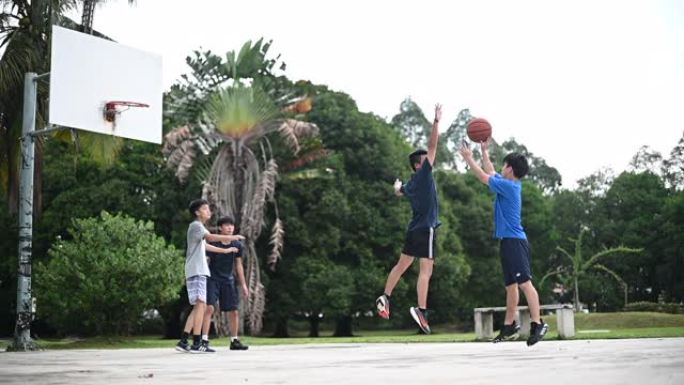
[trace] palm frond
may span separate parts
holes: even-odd
[[[125,142],[123,138],[115,136],[108,135],[85,131],[78,131],[78,137],[79,147],[97,163],[104,166],[111,166],[114,162],[123,148]]]
[[[317,135],[319,131],[318,127],[313,123],[301,121],[293,119],[285,119],[276,122],[275,130],[285,139],[285,141],[294,152],[296,155],[300,149],[300,140],[303,138]]]
[[[175,171],[175,175],[181,183],[185,183],[189,176],[197,154],[197,147],[192,139],[192,135],[188,126],[185,126],[174,129],[165,135],[162,150],[162,154],[167,158],[167,167]]]
[[[568,251],[563,248],[559,246],[558,246],[555,248],[559,251],[564,255],[568,257],[573,265],[574,267],[575,263],[575,259],[574,256],[569,253]]]
[[[591,257],[587,261],[584,265],[584,269],[590,268],[599,259],[612,254],[621,253],[638,253],[644,250],[640,249],[631,248],[623,246],[607,249],[595,254]]]
[[[594,268],[601,270],[607,273],[611,276],[620,284],[625,288],[627,287],[627,283],[614,271],[601,264],[596,264],[595,263]]]
[[[269,242],[272,248],[268,258],[267,263],[271,270],[275,270],[275,266],[277,262],[282,258],[281,253],[283,249],[284,245],[284,235],[285,233],[283,224],[279,217],[278,219],[277,217],[272,228],[271,235]]]
[[[557,268],[557,269],[547,272],[541,279],[539,285],[540,288],[544,286],[545,280],[552,276],[557,275],[561,275],[563,272],[561,268]]]
[[[235,139],[250,137],[259,137],[255,133],[263,122],[271,121],[278,113],[275,106],[265,94],[258,89],[247,87],[236,86],[225,88],[211,97],[206,107],[204,120],[212,122],[216,130],[229,137]]]

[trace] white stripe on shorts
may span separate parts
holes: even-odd
[[[428,250],[428,257],[429,259],[433,259],[433,245],[434,229],[435,228],[431,227],[428,229],[430,230]]]

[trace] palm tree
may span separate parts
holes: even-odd
[[[575,249],[573,255],[558,245],[557,250],[569,260],[570,266],[561,266],[554,270],[547,273],[539,282],[542,287],[546,279],[557,274],[563,280],[573,285],[574,291],[574,303],[575,311],[580,311],[579,284],[579,280],[592,270],[598,270],[606,273],[613,278],[623,287],[625,304],[627,303],[627,284],[616,272],[599,263],[599,260],[613,254],[622,253],[639,253],[643,249],[637,249],[621,246],[605,249],[587,258],[585,258],[582,252],[582,243],[584,234],[590,229],[582,227],[576,240],[571,239],[575,244]]]
[[[283,117],[280,110],[263,91],[255,87],[248,87],[237,84],[219,90],[209,100],[202,120],[192,127],[185,126],[166,134],[164,149],[170,165],[178,170],[180,176],[187,176],[200,147],[205,146],[216,151],[210,167],[199,174],[204,177],[203,196],[216,206],[220,215],[230,215],[236,219],[240,233],[246,237],[247,263],[247,277],[250,294],[247,305],[251,333],[258,333],[262,326],[262,317],[265,307],[265,292],[261,280],[259,264],[255,244],[265,224],[265,206],[270,202],[274,204],[275,218],[271,231],[270,243],[272,248],[266,262],[272,269],[281,256],[284,233],[283,223],[278,216],[277,206],[274,198],[275,188],[278,177],[278,165],[272,149],[271,133],[277,133],[287,147],[295,154],[299,153],[302,140],[317,135],[318,129],[315,124]]]
[[[235,217],[240,233],[246,236],[247,276],[250,295],[247,304],[248,327],[251,333],[258,333],[261,329],[266,295],[261,280],[260,264],[254,245],[265,223],[264,212],[268,202],[273,204],[275,216],[270,235],[271,251],[265,262],[273,270],[283,248],[284,226],[279,217],[274,194],[276,181],[284,169],[294,178],[313,178],[326,175],[312,170],[302,171],[301,166],[327,155],[317,135],[317,126],[300,120],[312,107],[312,99],[295,91],[295,86],[285,77],[275,75],[276,69],[284,70],[285,64],[267,56],[271,43],[260,39],[254,43],[247,41],[238,52],[230,51],[224,56],[218,56],[210,51],[196,52],[186,60],[192,71],[180,79],[165,96],[165,126],[174,128],[165,135],[163,152],[167,158],[167,164],[174,169],[179,180],[184,183],[192,174],[203,183],[203,195],[216,205],[220,215],[231,215]]]

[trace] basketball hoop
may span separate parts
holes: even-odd
[[[141,108],[146,108],[150,106],[147,104],[137,102],[125,101],[110,101],[105,104],[103,111],[103,116],[106,121],[112,123],[115,127],[116,121],[116,116],[129,109],[132,107]]]

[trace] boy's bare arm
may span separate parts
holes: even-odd
[[[240,251],[238,249],[234,247],[226,248],[222,248],[214,246],[210,244],[206,244],[206,251],[224,254],[236,252]]]
[[[495,174],[495,170],[493,165],[489,157],[488,148],[491,141],[491,137],[486,141],[481,143],[482,160],[484,172],[489,175],[493,175]]]
[[[442,107],[440,104],[436,104],[435,109],[435,116],[433,122],[431,133],[430,137],[428,141],[428,150],[427,157],[433,167],[434,166],[439,136],[439,122],[441,118],[442,114]]]
[[[236,266],[236,270],[239,282],[242,288],[243,295],[244,297],[248,297],[249,295],[249,291],[247,286],[246,283],[242,261],[242,258],[236,258],[235,260]]]
[[[214,242],[218,241],[225,242],[240,241],[244,240],[244,236],[240,235],[232,235],[212,234],[208,234],[205,236],[205,240]]]
[[[488,185],[489,180],[490,176],[481,168],[473,158],[471,150],[466,146],[461,146],[459,151],[463,158],[465,160],[469,167],[475,175],[483,184]]]

